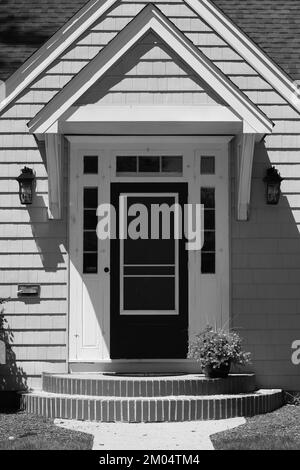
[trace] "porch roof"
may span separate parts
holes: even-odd
[[[266,134],[272,132],[273,124],[271,120],[225,75],[153,4],[149,4],[115,37],[59,92],[41,110],[28,124],[29,132],[39,135],[47,133],[57,133],[59,120],[65,120],[65,116],[70,114],[78,99],[108,72],[113,66],[121,58],[150,31],[161,40],[179,57],[183,60],[204,83],[218,95],[226,106],[243,121],[243,132],[256,134],[261,138]],[[234,120],[226,115],[222,117],[222,121]],[[85,113],[85,120],[90,121],[90,117],[91,113]],[[215,115],[214,120],[218,119],[216,113],[211,113]],[[98,114],[101,121],[101,110]],[[147,116],[143,120],[150,121]],[[154,120],[160,120],[159,115]],[[200,121],[205,121],[205,115]],[[127,114],[125,120],[129,120]]]

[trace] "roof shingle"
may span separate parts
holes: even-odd
[[[300,0],[213,0],[214,4],[218,7],[274,60],[281,68],[295,80],[300,80]],[[36,50],[85,4],[87,0],[2,0],[0,7],[0,80],[5,80]]]

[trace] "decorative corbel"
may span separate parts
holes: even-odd
[[[254,151],[256,138],[256,134],[252,133],[243,133],[236,138],[236,152],[237,174],[237,220],[244,221],[248,220],[249,214],[250,203],[251,187],[252,171]]]
[[[60,219],[62,216],[62,164],[63,142],[63,135],[57,134],[45,133],[45,146],[48,177],[48,187],[49,209],[49,218],[54,219]]]

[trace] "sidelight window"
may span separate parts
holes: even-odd
[[[215,273],[216,254],[215,215],[215,188],[203,187],[201,189],[201,203],[204,207],[204,243],[201,252],[201,272],[204,274],[211,274]]]
[[[97,222],[97,218],[96,214],[98,202],[98,187],[85,187],[83,194],[83,273],[97,273],[98,257],[98,241],[96,231]]]

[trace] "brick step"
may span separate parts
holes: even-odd
[[[171,376],[125,376],[97,374],[51,374],[43,373],[42,390],[46,392],[74,395],[82,395],[110,397],[159,397],[185,395],[190,396],[249,393],[256,391],[255,378],[254,374],[231,374],[225,379],[209,379],[200,374],[194,374]]]
[[[123,398],[119,397],[109,398],[90,396],[59,394],[54,394],[41,391],[22,394],[22,407],[29,413],[34,413],[45,417],[54,418],[85,420],[104,422],[170,422],[204,420],[214,420],[245,416],[250,416],[270,412],[282,406],[282,390],[258,390],[257,392],[249,394],[218,395],[208,396],[176,396],[149,398]]]

